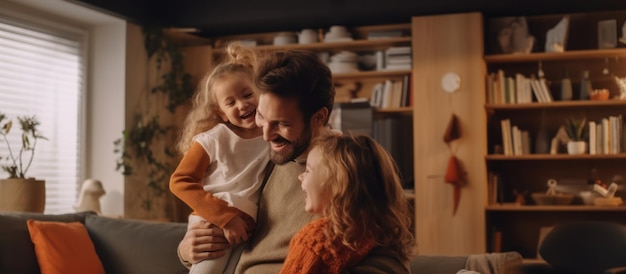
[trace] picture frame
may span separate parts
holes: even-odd
[[[617,21],[614,19],[610,19],[608,20],[598,21],[598,48],[600,49],[615,48],[617,45]]]

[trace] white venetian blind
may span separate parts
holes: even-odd
[[[3,18],[0,14],[0,111],[13,119],[14,124],[9,138],[14,153],[19,150],[21,129],[17,120],[18,116],[36,116],[40,122],[40,133],[49,140],[38,140],[33,161],[25,176],[46,180],[46,204],[45,213],[51,214],[72,212],[81,175],[81,122],[85,75],[84,44],[85,39],[84,34],[50,29],[40,25],[35,26],[15,19]],[[6,144],[0,141],[0,157],[8,155]],[[0,169],[0,178],[8,177],[7,173]],[[8,163],[2,158],[0,165],[4,166]]]

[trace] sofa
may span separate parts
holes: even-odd
[[[0,213],[0,273],[32,274],[41,273],[34,247],[27,226],[27,219],[46,221],[53,221],[66,223],[73,222],[81,222],[85,227],[106,273],[119,274],[135,274],[146,273],[157,274],[161,273],[165,274],[188,273],[187,269],[178,260],[176,249],[186,230],[186,224],[180,223],[164,223],[124,219],[110,218],[96,215],[93,211],[58,215],[47,215],[32,213]],[[68,243],[77,239],[67,239]]]
[[[33,213],[0,213],[0,273],[11,273],[30,274],[41,273],[36,251],[27,226],[27,220],[51,221],[66,223],[79,222],[84,225],[95,250],[97,257],[102,264],[105,273],[122,274],[161,273],[165,274],[188,273],[187,269],[180,263],[176,251],[176,247],[184,235],[186,228],[186,223],[169,223],[113,218],[99,216],[93,212],[74,213],[57,215],[48,215]],[[411,259],[411,273],[448,274],[455,274],[471,264],[471,258],[494,259],[498,262],[521,262],[521,256],[516,253],[504,253],[500,254],[484,254],[464,256],[418,256]],[[63,239],[69,243],[79,241],[73,238]]]

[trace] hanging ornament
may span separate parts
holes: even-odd
[[[453,114],[449,122],[443,137],[444,142],[447,144],[452,154],[449,159],[444,181],[452,185],[454,188],[453,199],[454,197],[453,215],[456,214],[460,201],[461,195],[461,187],[467,184],[466,172],[463,169],[459,160],[454,155],[451,148],[451,143],[461,138],[461,129],[460,122],[457,116]]]

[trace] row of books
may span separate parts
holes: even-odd
[[[410,98],[410,79],[409,75],[405,75],[401,81],[388,79],[383,82],[380,82],[374,85],[371,94],[370,101],[370,105],[375,108],[381,108],[381,109],[402,107],[411,105]]]
[[[622,116],[618,115],[619,116],[611,116],[604,118],[597,122],[595,121],[589,121],[588,125],[589,135],[589,154],[595,155],[596,154],[618,154],[623,152],[624,140]]]
[[[410,70],[412,67],[411,46],[407,46],[405,47],[391,47],[385,50],[376,51],[376,70]]]
[[[494,172],[488,172],[488,182],[487,186],[488,190],[487,199],[488,205],[493,205],[505,202],[504,201],[504,190],[502,186],[502,181],[500,175]]]
[[[503,151],[504,155],[513,155],[517,156],[530,154],[530,142],[529,132],[526,130],[522,130],[515,125],[511,125],[510,119],[504,119],[500,121],[501,123],[501,127],[503,147]]]
[[[503,70],[498,70],[497,72],[488,74],[486,82],[487,88],[487,102],[493,104],[509,104],[539,102],[545,103],[554,101],[544,78],[537,78],[533,75],[529,78],[517,72],[514,76],[506,76]],[[533,101],[533,94],[535,99]]]

